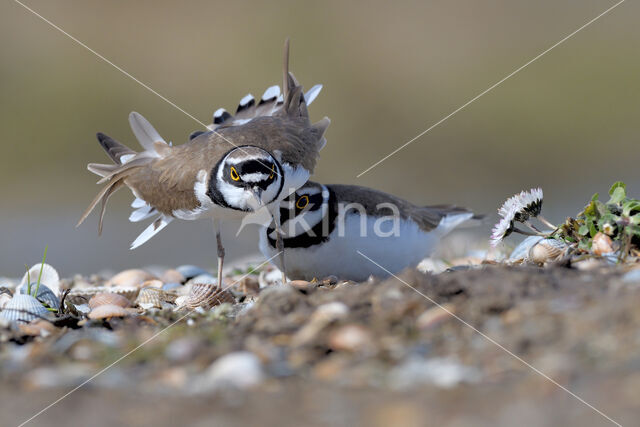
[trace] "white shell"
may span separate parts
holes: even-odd
[[[39,286],[35,283],[32,283],[31,288],[31,292],[30,296],[34,297],[38,300],[47,304],[48,306],[57,310],[59,309],[59,297],[47,286],[41,283]],[[27,292],[29,287],[25,286],[19,289],[19,294],[29,295]],[[37,295],[35,294],[37,289],[38,291]]]
[[[16,294],[6,305],[0,314],[1,317],[11,322],[29,322],[42,316],[46,316],[49,312],[39,301],[30,295],[20,294]]]
[[[40,280],[40,284],[43,284],[53,291],[56,296],[60,296],[60,287],[59,289],[60,276],[55,268],[48,264],[40,263],[33,265],[23,277],[17,289],[19,292],[24,287],[26,287],[29,277],[32,283],[37,283],[41,267],[42,269],[42,275]]]
[[[544,238],[540,236],[529,236],[522,241],[512,252],[508,260],[511,262],[523,261],[528,259],[529,252],[531,248],[541,240]]]

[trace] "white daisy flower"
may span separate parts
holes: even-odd
[[[493,247],[495,247],[506,237],[513,231],[514,227],[514,218],[516,214],[516,210],[515,206],[511,206],[505,214],[497,224],[493,227],[490,242]]]
[[[528,215],[525,216],[537,217],[541,213],[543,200],[543,192],[541,188],[534,188],[526,192],[524,191],[519,194],[520,203],[523,207],[524,213]]]
[[[523,191],[511,197],[504,202],[502,206],[498,209],[498,213],[504,218],[511,217],[511,219],[520,222],[526,221],[531,217],[537,217],[540,213],[542,208],[543,194],[542,190],[539,188],[535,188],[528,191]]]

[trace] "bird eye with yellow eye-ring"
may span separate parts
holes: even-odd
[[[304,209],[309,203],[309,199],[308,195],[303,195],[298,199],[296,203],[296,207],[299,209]]]
[[[275,165],[272,164],[271,173],[269,176],[269,179],[273,179],[275,175]]]
[[[232,180],[237,181],[241,180],[240,179],[240,177],[235,168],[232,166],[230,170],[230,175],[232,179]]]

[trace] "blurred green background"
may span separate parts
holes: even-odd
[[[601,0],[505,1],[316,2],[284,1],[273,2],[59,1],[28,0],[29,6],[207,124],[213,111],[222,105],[231,111],[248,91],[259,97],[267,86],[280,82],[282,41],[288,36],[292,39],[291,68],[303,85],[324,84],[324,89],[310,109],[314,121],[327,115],[333,120],[314,180],[372,186],[419,203],[458,203],[489,214],[510,194],[539,184],[545,191],[545,215],[556,222],[580,209],[593,192],[605,192],[614,180],[626,180],[631,195],[640,196],[639,145],[640,119],[640,4],[627,1],[359,179],[359,173],[615,3]],[[210,222],[176,222],[135,252],[128,251],[129,243],[146,225],[127,223],[130,193],[122,191],[110,200],[103,237],[97,238],[97,215],[75,230],[75,222],[98,190],[95,176],[86,171],[86,163],[108,161],[94,137],[99,130],[136,147],[126,117],[132,109],[145,115],[167,139],[180,144],[199,125],[11,0],[0,4],[0,130],[2,149],[0,173],[0,275],[21,276],[24,263],[36,263],[48,243],[50,261],[64,275],[153,264],[174,265],[190,263],[213,267],[215,248]],[[231,226],[224,233],[231,258],[257,253],[256,229],[246,231],[236,240]]]

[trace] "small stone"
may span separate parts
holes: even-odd
[[[239,351],[227,354],[217,359],[197,381],[193,388],[197,392],[208,392],[229,389],[246,389],[254,387],[261,383],[264,378],[264,373],[260,360],[253,353],[245,351]]]
[[[428,329],[438,325],[452,317],[450,313],[455,314],[455,305],[448,303],[444,303],[446,304],[441,304],[441,307],[437,306],[432,307],[423,312],[416,320],[416,324],[419,329]]]
[[[287,283],[289,284],[289,285],[295,289],[296,289],[304,293],[309,293],[313,291],[317,286],[317,284],[303,280],[294,280]]]
[[[592,252],[597,255],[601,255],[608,254],[614,252],[613,246],[613,242],[610,237],[605,234],[599,231],[592,239]]]
[[[128,269],[130,270],[125,270],[117,274],[110,279],[106,282],[105,286],[110,287],[142,287],[143,283],[149,280],[157,279],[156,277],[145,271],[140,269]]]
[[[352,352],[356,352],[362,350],[371,344],[371,336],[368,330],[359,325],[352,324],[343,326],[332,332],[329,336],[328,342],[330,347],[335,350],[342,350]]]
[[[185,276],[177,270],[173,269],[169,269],[164,272],[160,278],[164,283],[184,283],[186,280]]]
[[[176,271],[180,273],[184,277],[185,281],[187,281],[193,278],[203,274],[208,274],[208,272],[201,268],[194,265],[183,265],[178,267],[177,267]]]
[[[105,305],[101,305],[91,310],[88,316],[91,319],[106,319],[114,317],[124,317],[129,315],[129,312],[125,308],[112,304]]]

